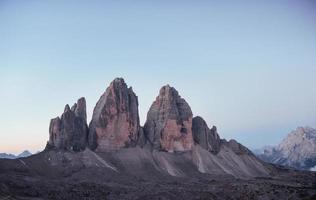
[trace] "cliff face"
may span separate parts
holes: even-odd
[[[193,145],[192,128],[192,112],[190,107],[184,99],[180,97],[178,93],[174,88],[168,85],[161,88],[159,95],[151,106],[151,107],[147,115],[147,119],[144,128],[144,132],[147,139],[150,144],[156,149],[162,150],[170,152],[177,151],[184,151],[191,150]]]
[[[65,150],[72,150],[77,151],[84,150],[87,144],[88,127],[86,120],[86,103],[84,98],[80,98],[74,106],[70,109],[69,105],[66,105],[63,114],[59,117],[52,119],[50,123],[49,130],[49,135],[50,135],[48,143],[48,147],[60,149]]]
[[[213,126],[210,130],[208,127],[206,123],[203,118],[199,117],[194,117],[193,119],[192,128],[194,141],[195,143],[200,145],[203,148],[215,154],[219,153],[221,141],[219,135],[218,135],[216,126]]]
[[[89,144],[90,148],[96,151],[107,151],[116,150],[124,147],[135,146],[137,142],[140,129],[138,109],[138,99],[131,87],[127,89],[127,86],[123,79],[117,77],[110,85],[102,96],[101,96],[94,109],[92,119],[89,126]]]

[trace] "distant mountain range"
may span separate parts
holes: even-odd
[[[26,150],[21,153],[17,155],[4,153],[0,153],[0,158],[10,159],[14,159],[27,157],[32,155],[32,153],[30,151]]]
[[[254,150],[253,152],[261,159],[267,162],[277,164],[294,168],[302,170],[311,170],[316,171],[316,129],[309,127],[299,127],[290,133],[278,146],[274,147],[270,147],[264,148],[260,153],[260,150]]]

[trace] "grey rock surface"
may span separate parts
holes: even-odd
[[[218,135],[216,126],[213,126],[210,130],[209,128],[207,125],[207,124],[202,117],[196,116],[198,117],[194,117],[192,123],[192,130],[194,141],[195,143],[200,145],[203,148],[211,152],[215,153],[215,154],[219,152],[220,148],[221,141],[219,135]]]
[[[154,149],[157,149],[171,152],[178,151],[184,151],[191,150],[193,145],[192,128],[192,117],[193,115],[190,107],[186,101],[182,98],[180,96],[175,88],[174,88],[167,85],[161,88],[158,96],[151,106],[149,112],[148,110],[147,119],[144,128],[145,135],[148,141],[152,145]]]
[[[80,98],[75,105],[74,105],[71,110],[68,104],[65,106],[64,113],[59,117],[52,119],[50,123],[49,130],[49,135],[50,135],[48,143],[47,148],[54,148],[66,150],[80,151],[85,149],[87,145],[88,128],[86,120],[86,103],[84,98]]]

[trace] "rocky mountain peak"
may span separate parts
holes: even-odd
[[[94,109],[92,119],[89,126],[89,144],[91,149],[98,151],[111,151],[130,146],[135,146],[137,142],[140,129],[138,107],[138,99],[132,88],[128,88],[123,78],[115,78],[100,98]]]
[[[273,148],[269,151],[265,151],[263,155],[259,155],[259,157],[268,162],[271,162],[277,164],[284,165],[300,169],[309,169],[316,166],[316,129],[309,127],[298,127],[287,135],[283,140],[277,147]]]
[[[50,135],[48,143],[47,148],[54,148],[64,150],[72,150],[77,151],[84,150],[87,144],[87,139],[88,129],[86,121],[86,107],[84,98],[80,98],[74,106],[73,105],[71,110],[68,104],[65,106],[64,111],[61,117],[57,117],[51,120],[49,128],[49,135]],[[81,113],[76,115],[76,112]]]
[[[154,148],[171,152],[176,151],[184,151],[191,150],[193,144],[192,129],[192,117],[193,115],[190,107],[186,101],[181,97],[176,89],[168,85],[161,87],[159,94],[148,112],[146,122],[144,126],[144,132],[147,138]]]
[[[75,106],[76,104],[74,112],[77,117],[80,117],[86,121],[87,121],[86,106],[86,101],[84,97],[80,97],[82,98],[78,99],[77,104],[76,102]]]
[[[303,159],[303,157],[308,157],[313,156],[316,160],[316,130],[312,128],[308,127],[298,127],[297,129],[293,131],[278,145],[277,150],[281,152],[285,156],[292,156],[292,159]]]
[[[179,96],[178,91],[173,87],[172,87],[168,84],[164,86],[160,89],[159,93],[159,97],[168,96]]]
[[[67,104],[66,104],[64,109],[64,113],[71,111],[70,106]]]
[[[308,139],[316,138],[316,130],[308,126],[304,126],[306,127],[297,127],[296,130],[292,131],[285,140],[292,137],[295,138],[295,137],[300,138],[310,138]]]

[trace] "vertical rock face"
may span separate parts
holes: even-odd
[[[179,96],[178,92],[173,88],[168,85],[161,88],[159,95],[154,102],[151,107],[147,115],[147,119],[144,127],[144,131],[147,139],[153,146],[154,148],[171,152],[176,151],[184,151],[191,150],[193,145],[192,128],[192,113],[191,109],[185,100]]]
[[[132,146],[136,145],[140,128],[139,122],[138,105],[138,99],[131,87],[128,89],[126,84],[122,78],[116,78],[110,85],[106,90],[104,94],[101,96],[94,109],[92,119],[90,123],[89,130],[89,145],[91,149],[101,152],[106,151],[116,150],[125,147]]]
[[[219,135],[218,135],[216,126],[213,126],[212,129],[209,129],[206,123],[202,118],[198,116],[193,118],[192,129],[193,134],[194,142],[198,144],[203,148],[213,153],[218,153],[220,149],[220,145],[221,141]]]
[[[65,106],[64,112],[60,118],[58,117],[51,120],[49,130],[50,137],[49,140],[48,145],[55,148],[65,150],[72,150],[77,151],[84,150],[87,144],[87,140],[88,128],[86,120],[86,103],[84,98],[80,98],[74,106],[70,110],[69,104]]]
[[[74,104],[71,109],[75,114],[76,116],[80,117],[86,121],[87,121],[86,107],[86,103],[85,98],[81,98],[77,101],[78,102]]]

